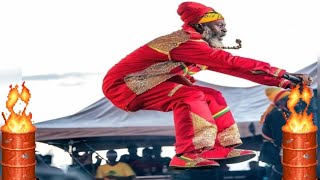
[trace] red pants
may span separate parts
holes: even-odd
[[[176,137],[176,153],[180,154],[198,149],[210,149],[216,146],[233,146],[241,143],[240,136],[236,125],[232,115],[227,106],[225,99],[219,91],[205,87],[197,86],[187,86],[176,83],[177,82],[166,81],[136,97],[128,106],[128,110],[135,111],[141,109],[146,110],[169,111],[173,111]]]

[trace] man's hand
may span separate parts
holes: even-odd
[[[287,74],[283,76],[286,78],[286,75],[292,76],[297,78],[300,79],[302,84],[307,84],[305,85],[310,86],[313,82],[313,80],[309,75],[305,74],[301,74],[289,73],[285,73]],[[297,82],[290,79],[287,80],[290,80],[291,82],[290,86],[294,86],[298,84],[299,83],[301,82]]]
[[[290,74],[293,76],[297,77],[301,79],[303,84],[307,84],[305,85],[310,86],[313,82],[313,80],[309,75],[305,74]]]

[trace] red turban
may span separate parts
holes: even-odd
[[[205,5],[195,2],[184,2],[180,4],[177,10],[177,12],[180,16],[181,20],[183,21],[185,25],[197,24],[202,17],[207,13],[214,10],[213,9],[213,8],[205,6]]]

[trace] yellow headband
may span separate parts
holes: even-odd
[[[198,23],[205,23],[217,20],[224,19],[222,15],[220,13],[213,11],[206,13],[200,20]]]

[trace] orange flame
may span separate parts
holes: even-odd
[[[6,118],[4,112],[2,112],[2,115],[5,121],[5,123],[1,128],[2,131],[14,133],[22,133],[31,132],[35,130],[36,128],[32,123],[31,118],[32,120],[32,114],[30,113],[27,115],[25,111],[30,99],[31,95],[29,90],[23,83],[22,85],[22,89],[21,93],[19,93],[17,84],[13,89],[11,84],[10,86],[10,90],[8,95],[8,99],[6,102],[6,106],[10,114],[8,118]],[[19,99],[20,98],[26,105],[21,113],[21,109],[17,114],[14,110],[14,107]]]
[[[315,131],[317,130],[317,128],[313,123],[312,118],[313,120],[313,115],[312,113],[308,114],[307,112],[310,102],[312,98],[313,94],[311,89],[305,85],[302,86],[302,92],[300,92],[300,85],[297,85],[296,87],[292,89],[289,95],[289,99],[287,103],[287,106],[291,114],[286,123],[281,129],[287,132],[300,133],[305,133]],[[304,101],[306,104],[306,106],[303,112],[297,113],[294,108],[299,103],[300,99]]]

